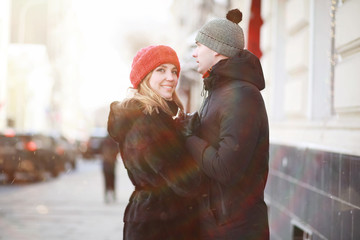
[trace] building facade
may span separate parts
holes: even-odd
[[[7,0],[0,3],[0,112],[0,133],[10,128],[18,132],[38,132],[43,133],[58,132],[71,139],[80,138],[89,125],[83,124],[92,121],[84,121],[85,117],[79,106],[78,92],[80,88],[81,80],[79,74],[79,57],[81,49],[81,38],[71,0],[57,0],[53,1],[41,0]]]
[[[6,107],[7,91],[6,92],[7,86],[7,80],[6,82],[7,74],[7,51],[9,43],[10,9],[10,0],[5,0],[0,2],[0,129],[4,129],[7,125]]]
[[[356,0],[341,1],[317,0],[276,0],[264,2],[263,12],[264,24],[262,31],[262,46],[264,54],[262,61],[267,81],[266,96],[270,118],[271,134],[270,173],[266,192],[268,200],[273,239],[286,239],[290,236],[308,239],[360,239],[359,223],[360,223],[360,98],[356,92],[360,85],[359,79],[360,39],[359,16],[356,12],[360,10],[360,1]]]
[[[265,198],[268,204],[272,239],[360,239],[360,159],[360,96],[357,92],[360,87],[359,75],[360,57],[360,0],[264,0],[260,2],[262,23],[260,36],[261,60],[266,81],[266,89],[262,92],[266,103],[269,117],[271,146],[269,163],[270,169]],[[239,25],[244,29],[246,42],[249,30],[250,10],[254,0],[220,1],[202,1],[174,1],[179,24],[187,35],[181,37],[182,40],[189,39],[182,56],[184,66],[180,85],[184,86],[183,97],[189,101],[187,105],[190,112],[197,109],[201,102],[202,80],[195,70],[191,57],[191,49],[194,45],[194,37],[199,27],[212,17],[223,17],[229,8],[239,8],[243,13],[243,20]]]

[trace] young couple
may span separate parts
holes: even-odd
[[[112,102],[108,122],[108,132],[118,144],[124,165],[135,188],[131,196],[124,215],[123,240],[143,240],[240,239],[269,239],[267,207],[264,201],[264,190],[268,173],[269,132],[266,109],[260,92],[265,86],[260,60],[250,52],[244,49],[244,38],[242,29],[238,24],[242,19],[242,13],[237,9],[233,9],[223,18],[215,19],[205,24],[198,33],[195,39],[197,46],[192,54],[198,65],[197,71],[203,75],[205,88],[207,95],[200,110],[191,115],[183,113],[183,107],[175,91],[180,73],[180,64],[176,53],[172,48],[163,45],[149,46],[138,51],[133,60],[130,78],[134,91],[133,96],[121,102]]]

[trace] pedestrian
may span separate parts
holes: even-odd
[[[199,128],[192,127],[195,121],[183,121],[187,147],[203,172],[206,176],[207,187],[201,189],[200,218],[201,231],[200,231],[201,239],[211,240],[216,239],[239,240],[244,239],[269,239],[267,208],[264,198],[264,190],[268,174],[269,136],[268,119],[263,99],[260,91],[266,87],[259,58],[244,48],[244,38],[243,31],[238,24],[242,19],[242,13],[236,8],[227,13],[226,18],[217,18],[206,23],[199,31],[195,39],[197,47],[193,52],[193,56],[198,64],[197,71],[203,75],[204,80],[205,99],[199,111],[200,119]]]
[[[110,112],[108,120],[108,133],[118,142],[122,159],[131,181],[135,187],[125,211],[123,239],[128,240],[185,240],[197,239],[197,209],[195,199],[197,185],[200,181],[200,172],[195,162],[185,150],[185,143],[181,133],[177,131],[176,122],[174,118],[177,114],[183,112],[183,107],[175,91],[180,71],[180,64],[176,52],[168,46],[162,45],[152,45],[139,50],[133,60],[130,76],[132,95],[121,102],[113,102],[110,106]]]
[[[116,168],[117,156],[119,152],[117,143],[108,135],[103,139],[103,140],[101,144],[102,168],[104,179],[104,195],[105,201],[106,203],[115,202],[116,200],[115,182],[116,180],[116,171],[115,173]]]

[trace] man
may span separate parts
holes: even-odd
[[[201,223],[201,239],[269,239],[267,207],[264,201],[264,189],[266,184],[268,172],[269,142],[269,132],[267,115],[263,99],[260,90],[264,89],[265,83],[261,66],[259,59],[252,53],[244,49],[244,38],[242,29],[238,24],[242,19],[242,14],[237,8],[228,12],[226,18],[215,19],[207,23],[201,28],[196,37],[197,48],[192,53],[198,64],[197,71],[203,75],[205,88],[207,95],[199,112],[200,116],[200,124],[193,120],[189,121],[183,132],[187,138],[186,143],[187,147],[206,176],[201,191],[200,215]],[[200,125],[197,129],[194,125]]]

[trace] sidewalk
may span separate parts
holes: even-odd
[[[100,161],[79,161],[78,170],[64,174],[55,179],[45,182],[26,185],[8,186],[0,186],[0,240],[80,240],[84,239],[91,240],[121,240],[122,236],[123,220],[122,222],[123,213],[129,197],[132,191],[132,187],[121,161],[118,162],[117,171],[117,202],[105,205],[103,193],[103,182]]]

